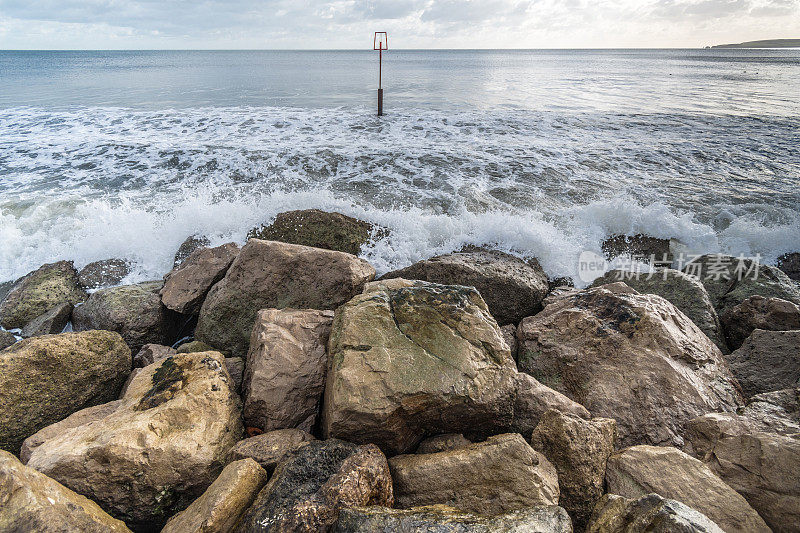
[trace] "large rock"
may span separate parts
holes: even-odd
[[[800,286],[778,268],[758,263],[750,259],[742,259],[721,254],[708,254],[700,257],[686,265],[683,271],[700,279],[707,290],[713,305],[721,315],[726,308],[735,306],[754,295],[784,299],[800,305]]]
[[[530,433],[540,417],[550,407],[586,411],[530,377],[520,378],[500,330],[477,291],[470,287],[448,286],[394,279],[370,284],[365,291],[337,310],[329,344],[329,365],[323,412],[323,431],[325,435],[362,443],[373,442],[391,454],[410,452],[426,434],[450,432],[487,436],[520,424],[519,431]]]
[[[272,241],[276,241],[344,252],[353,255],[359,255],[362,247],[369,242],[374,228],[372,224],[338,213],[325,212],[315,209],[285,212],[278,214],[272,225],[253,228],[246,237]]]
[[[0,350],[3,350],[16,343],[17,339],[15,335],[10,332],[4,330],[0,330]]]
[[[465,447],[473,443],[460,434],[454,433],[446,433],[424,439],[416,449],[415,453],[422,454],[438,453],[439,452],[452,450]]]
[[[792,253],[787,253],[778,258],[777,267],[785,273],[786,273],[789,278],[796,281],[800,281],[800,252],[790,252]]]
[[[738,412],[745,416],[761,430],[785,435],[800,434],[800,388],[790,388],[756,395],[751,398],[745,408]]]
[[[0,448],[17,454],[24,440],[44,427],[61,420],[78,410],[116,399],[131,369],[131,352],[118,334],[104,331],[39,336],[23,340],[0,352]]]
[[[231,532],[241,516],[250,506],[267,481],[267,473],[253,459],[243,459],[227,465],[206,491],[185,510],[172,517],[160,533],[227,533]]]
[[[184,509],[209,486],[223,468],[228,450],[241,438],[240,403],[230,385],[230,378],[224,366],[222,354],[214,352],[175,355],[146,367],[132,380],[119,406],[108,415],[56,435],[40,444],[33,450],[27,464],[57,480],[69,488],[94,500],[112,515],[125,521],[134,529],[144,530],[162,526],[171,515]]]
[[[86,289],[94,289],[119,285],[122,281],[131,271],[131,264],[127,261],[122,259],[112,258],[93,262],[88,264],[79,272],[78,276],[80,285]]]
[[[386,459],[375,445],[358,446],[334,439],[324,441],[315,441],[298,449],[278,466],[269,482],[243,517],[236,529],[239,533],[268,531],[283,532],[328,532],[337,520],[340,509],[355,506],[381,505],[391,507],[393,503],[392,481]]]
[[[533,448],[544,455],[554,466],[557,472],[560,491],[559,504],[571,515],[576,530],[583,531],[597,501],[604,494],[604,481],[607,459],[615,449],[616,437],[616,423],[613,419],[599,418],[589,420],[552,410],[545,414],[531,436],[531,444]]]
[[[606,494],[598,501],[585,533],[632,533],[637,532],[660,533],[723,533],[722,529],[704,514],[678,501],[664,498],[657,494],[649,494],[636,499],[629,499],[618,495]]]
[[[573,529],[568,514],[559,506],[535,506],[495,516],[482,516],[465,512],[443,505],[436,505],[405,509],[391,509],[379,506],[350,508],[342,510],[333,533],[372,533],[376,532],[415,533],[421,532],[430,533],[572,533]]]
[[[196,250],[164,277],[164,285],[160,292],[163,304],[169,309],[184,314],[197,314],[206,295],[212,286],[223,278],[239,251],[239,247],[234,243],[230,243],[214,248],[200,248]]]
[[[720,320],[705,288],[698,279],[677,270],[667,268],[658,270],[653,273],[634,273],[622,270],[611,270],[593,282],[592,287],[596,287],[611,283],[623,282],[638,292],[644,294],[655,294],[669,301],[698,326],[720,349],[724,354],[729,352],[720,324]]]
[[[642,443],[680,445],[683,426],[690,419],[712,411],[734,410],[743,403],[720,351],[696,325],[668,301],[656,295],[638,293],[623,283],[615,283],[577,293],[557,300],[536,316],[527,318],[519,326],[519,368],[586,407],[593,415],[617,419],[621,446]]]
[[[686,438],[693,454],[702,461],[726,483],[741,494],[775,532],[800,532],[800,438],[800,432],[789,436],[763,430],[763,425],[747,417],[728,413],[712,413],[693,420],[688,424]]]
[[[271,475],[279,463],[293,452],[315,440],[312,435],[300,429],[293,428],[291,429],[279,429],[245,439],[239,442],[230,449],[228,456],[228,461],[235,461],[247,458],[252,458]]]
[[[159,292],[163,282],[157,281],[102,289],[94,292],[84,304],[75,308],[72,315],[73,327],[75,331],[98,329],[118,332],[135,353],[145,344],[170,345],[175,325],[169,312],[161,303]]]
[[[179,247],[174,257],[173,268],[177,267],[196,250],[206,247],[210,245],[210,240],[208,237],[200,235],[194,235],[187,237]]]
[[[732,350],[738,349],[755,329],[775,331],[795,330],[800,329],[800,306],[794,303],[777,298],[771,298],[755,295],[745,300],[740,304],[726,308],[720,317],[729,345]]]
[[[27,323],[22,329],[21,335],[26,338],[36,336],[61,333],[64,329],[69,321],[73,310],[73,305],[68,302],[64,302],[55,306],[51,309]]]
[[[800,330],[788,331],[773,331],[755,330],[747,339],[741,347],[727,356],[728,364],[731,370],[738,380],[746,396],[788,388],[796,386],[800,379]]]
[[[448,285],[459,285],[475,287],[484,299],[491,313],[500,325],[516,324],[523,318],[540,311],[542,299],[548,294],[548,278],[538,263],[528,263],[512,255],[497,251],[477,251],[464,253],[455,253],[434,257],[414,264],[410,266],[384,275],[381,279],[399,278],[419,280]]]
[[[630,255],[644,258],[649,260],[652,255],[655,261],[672,260],[671,245],[671,240],[653,237],[643,234],[630,235],[618,234],[607,238],[601,244],[601,248],[605,256],[610,259],[620,256],[626,255]]]
[[[44,265],[37,270],[28,274],[17,282],[0,303],[0,326],[7,329],[22,328],[29,322],[59,304],[66,302],[76,304],[85,300],[87,296],[84,290],[79,285],[77,272],[71,261],[62,261]]]
[[[0,531],[7,532],[65,533],[69,532],[94,533],[131,533],[124,523],[111,517],[95,503],[31,468],[25,466],[10,453],[0,451]]]
[[[202,306],[195,334],[197,339],[227,351],[230,355],[243,357],[247,354],[250,337],[258,310],[266,308],[334,309],[362,290],[363,285],[374,277],[375,271],[367,262],[345,253],[276,242],[251,239],[242,249],[223,279],[212,288]]]
[[[265,431],[297,427],[310,432],[316,421],[321,398],[324,390],[327,361],[326,348],[334,315],[333,311],[264,309],[259,311],[252,334],[245,367],[244,386],[244,408],[243,415],[246,426],[259,428]]]
[[[769,532],[769,527],[744,498],[719,478],[703,463],[675,448],[647,446],[635,446],[620,451],[608,458],[606,474],[607,492],[629,498],[637,498],[653,493],[691,506],[707,516],[728,533],[740,532],[744,533]]]
[[[504,434],[491,437],[485,441],[456,449],[432,454],[416,454],[395,456],[389,461],[394,482],[396,505],[405,508],[425,505],[444,504],[461,510],[484,515],[492,515],[536,505],[557,505],[559,497],[559,485],[556,470],[543,455],[537,452],[518,434]]]

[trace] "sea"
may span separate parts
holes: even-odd
[[[785,252],[800,251],[800,49],[688,49],[676,50],[391,50],[383,53],[384,117],[376,116],[377,51],[0,51],[0,281],[15,279],[49,261],[72,259],[77,267],[105,258],[125,258],[135,265],[128,282],[159,278],[171,269],[175,250],[190,235],[207,235],[213,243],[244,242],[247,231],[286,210],[315,208],[341,212],[390,229],[363,248],[362,255],[381,273],[470,245],[488,246],[539,261],[550,276],[578,278],[578,257],[585,251],[600,253],[602,240],[614,234],[641,234],[674,239],[690,252],[716,252],[759,257],[770,263]]]

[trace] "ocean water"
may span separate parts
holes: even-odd
[[[599,252],[602,239],[617,233],[642,233],[679,240],[691,251],[759,255],[768,262],[800,245],[800,50],[568,50],[560,51],[388,51],[384,56],[385,117],[376,117],[377,54],[367,51],[0,52],[0,281],[14,279],[46,262],[70,258],[78,265],[115,256],[130,259],[137,266],[128,281],[158,278],[171,268],[174,251],[189,234],[206,234],[216,243],[243,241],[247,230],[289,209],[314,208],[340,211],[392,229],[388,237],[370,243],[361,254],[381,273],[468,244],[491,245],[523,257],[537,257],[551,276],[576,276],[578,255],[584,250]]]

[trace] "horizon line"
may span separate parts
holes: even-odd
[[[221,51],[349,51],[358,51],[371,52],[375,50],[366,48],[0,48],[0,52],[102,52],[125,51]],[[392,48],[383,51],[516,51],[561,50],[701,50],[715,47],[719,49],[726,49],[726,45],[707,45],[705,46],[661,47],[541,47],[515,48]],[[738,48],[741,49],[794,49],[789,47],[765,47],[763,48]]]

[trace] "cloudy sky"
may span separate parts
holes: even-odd
[[[396,48],[530,48],[599,47],[688,47],[771,38],[800,38],[800,0],[340,0],[329,2],[309,0],[0,0],[0,49],[283,48],[363,48],[371,46],[371,31],[382,30],[390,32],[390,44]]]

